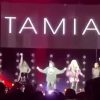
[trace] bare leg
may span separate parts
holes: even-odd
[[[56,82],[52,82],[51,85],[51,86],[53,90],[56,89]]]
[[[75,87],[75,91],[77,91],[78,87],[78,82],[76,82]]]
[[[50,82],[47,82],[47,90],[50,90]]]

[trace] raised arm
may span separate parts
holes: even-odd
[[[44,70],[38,67],[37,66],[37,70],[42,73],[46,73],[46,69],[44,69]]]
[[[21,58],[20,59],[19,65],[17,66],[21,66],[23,62],[23,53],[20,53]]]

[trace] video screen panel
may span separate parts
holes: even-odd
[[[49,4],[33,4],[11,3],[2,3],[1,6],[1,24],[0,43],[0,47],[13,48],[45,48],[60,49],[58,48],[67,49],[100,49],[99,41],[100,41],[100,15],[99,11],[100,7],[99,5],[77,5]]]

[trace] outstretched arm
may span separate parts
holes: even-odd
[[[58,70],[60,69],[55,70],[57,71],[57,74],[62,74],[67,70],[66,66],[63,70]]]
[[[30,67],[28,66],[27,74],[28,73],[32,72],[31,71]]]
[[[46,72],[45,68],[44,70],[38,67],[37,66],[37,70],[42,73],[46,73]]]
[[[79,70],[79,74],[83,77],[85,77],[85,75],[80,71],[82,70]]]

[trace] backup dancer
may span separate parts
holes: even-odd
[[[75,89],[73,90],[77,91],[79,80],[79,75],[83,77],[84,77],[84,76],[79,67],[77,60],[73,59],[69,65],[67,70],[66,75],[69,79],[70,84],[72,89]]]
[[[20,57],[20,61],[18,67],[19,71],[18,82],[22,82],[22,83],[27,81],[28,77],[28,73],[29,74],[31,70],[26,61],[24,60],[23,59],[23,53],[20,53],[21,59]]]

